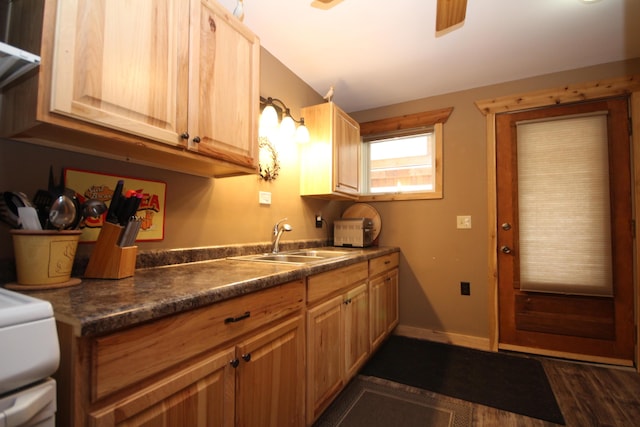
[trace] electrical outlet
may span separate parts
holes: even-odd
[[[470,294],[470,282],[460,282],[460,291],[461,295],[469,296]]]
[[[317,213],[315,216],[315,227],[318,228],[322,228],[322,221],[323,221],[322,217],[320,213]]]

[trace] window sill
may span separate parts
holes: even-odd
[[[358,197],[358,201],[364,202],[371,201],[397,201],[420,200],[426,200],[443,199],[442,191],[436,191],[434,192],[426,192],[404,193],[392,193],[370,194],[363,194]]]

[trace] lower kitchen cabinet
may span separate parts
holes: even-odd
[[[307,424],[311,425],[316,418],[323,412],[333,399],[363,365],[369,354],[368,318],[369,314],[367,276],[367,262],[350,266],[309,277],[307,283],[309,307],[307,311]]]
[[[399,272],[398,268],[399,256],[398,252],[381,257],[369,260],[369,291],[370,313],[370,331],[371,351],[373,352],[393,330],[398,323],[398,280]]]
[[[299,379],[304,375],[304,325],[302,316],[297,316],[243,341],[234,348],[225,349],[157,382],[119,401],[113,405],[89,415],[90,426],[182,426],[199,427],[222,426],[268,426],[275,427],[286,426],[297,427],[304,424],[304,388]]]
[[[396,252],[310,276],[103,335],[77,336],[77,325],[59,320],[57,326],[60,343],[61,363],[55,378],[58,384],[58,400],[57,425],[67,427],[102,427],[123,426],[170,427],[174,426],[271,427],[312,425],[338,394],[359,371],[373,352],[398,323],[398,253]]]
[[[71,326],[58,322],[61,351],[61,365],[57,377],[60,396],[57,424],[66,427],[155,426],[225,426],[304,426],[304,398],[305,336],[303,311],[305,298],[302,279],[277,286],[103,336],[93,337],[75,337]]]

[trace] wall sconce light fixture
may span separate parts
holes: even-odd
[[[295,120],[292,116],[289,109],[281,100],[269,97],[268,98],[260,97],[260,101],[261,113],[259,125],[259,135],[272,139],[278,138],[284,141],[294,141],[298,143],[305,143],[309,142],[310,138],[308,130],[305,125],[303,116],[299,120]]]

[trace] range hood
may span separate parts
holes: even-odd
[[[31,53],[7,44],[3,42],[0,42],[0,89],[19,77],[31,70],[39,66],[40,62],[40,57]]]

